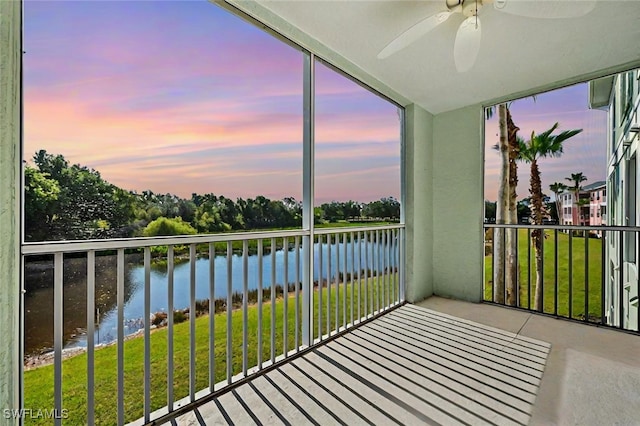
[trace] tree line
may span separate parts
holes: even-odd
[[[186,199],[173,194],[160,194],[147,190],[140,193],[125,190],[104,180],[98,171],[78,164],[71,164],[60,154],[54,155],[41,150],[33,156],[33,165],[24,164],[25,240],[31,241],[113,238],[139,236],[173,235],[298,227],[302,225],[302,203],[291,196],[278,200],[272,200],[261,195],[245,199],[241,198],[233,199],[212,193],[202,194],[193,193],[190,199]],[[387,220],[398,221],[400,216],[400,202],[393,197],[386,197],[373,202],[363,203],[351,200],[343,202],[337,201],[322,204],[314,208],[314,220],[317,225],[347,220],[354,221]]]

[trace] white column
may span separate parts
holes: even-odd
[[[482,301],[484,261],[483,244],[483,196],[484,146],[483,142],[484,122],[484,112],[480,104],[436,115],[433,118],[433,157],[432,161],[433,209],[433,263],[433,291],[436,295],[474,302]]]
[[[20,319],[20,238],[21,142],[21,92],[20,88],[21,74],[21,1],[0,1],[0,334],[2,341],[0,348],[0,424],[18,424],[17,419],[5,419],[4,409],[19,409],[20,397],[21,345],[19,329]]]
[[[432,161],[433,163],[433,116],[417,105],[410,105],[405,108],[405,129],[403,153],[403,166],[405,186],[403,196],[403,218],[406,222],[404,264],[405,297],[408,302],[417,302],[428,297],[433,294],[433,206],[432,198],[433,192]]]
[[[304,122],[303,127],[303,215],[302,223],[303,229],[309,232],[309,236],[303,236],[303,260],[302,335],[302,345],[310,346],[313,342],[313,308],[314,304],[313,297],[314,291],[313,287],[314,265],[314,189],[314,114],[315,58],[313,54],[305,52],[304,57],[303,117]]]

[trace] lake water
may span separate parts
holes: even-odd
[[[25,278],[27,290],[25,297],[25,354],[34,354],[51,350],[53,343],[53,261],[40,260],[27,263]],[[86,257],[70,258],[64,259],[64,290],[63,323],[65,347],[86,346]],[[117,264],[115,255],[96,257],[96,289],[97,327],[95,335],[95,344],[112,342],[117,336],[116,276]],[[125,255],[125,334],[133,333],[142,328],[144,313],[144,266],[141,254]],[[275,256],[276,285],[284,285],[285,256],[288,262],[288,283],[296,283],[296,249],[289,249],[263,255],[263,288],[270,289],[273,257]],[[151,313],[168,311],[168,277],[166,264],[152,262],[150,288]],[[359,266],[358,257],[362,269],[374,270],[374,259],[378,252],[388,253],[388,248],[369,242],[366,256],[364,241],[354,241],[355,258],[352,257],[351,243],[346,244],[347,261],[346,272],[357,271]],[[176,261],[174,268],[174,309],[183,309],[189,307],[190,261]],[[201,257],[196,259],[196,300],[209,299],[209,257]],[[216,256],[214,261],[215,283],[215,298],[227,297],[227,256]],[[231,279],[233,292],[243,292],[243,262],[241,254],[233,254],[232,259]],[[317,243],[314,247],[315,268],[314,281],[327,279],[327,253],[329,248],[325,242],[322,247],[323,257],[323,271],[318,270],[320,249]],[[248,289],[258,288],[258,255],[248,255]],[[340,250],[340,272],[344,274],[344,243],[334,244],[330,246],[332,261],[330,274],[333,279],[337,272],[336,251]],[[300,247],[300,265],[299,276],[302,280],[302,248]]]

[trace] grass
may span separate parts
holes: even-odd
[[[571,243],[572,249],[571,263],[569,259],[569,235],[561,232],[556,233],[552,230],[547,230],[544,242],[543,307],[543,312],[576,319],[585,319],[585,294],[587,294],[588,308],[588,314],[591,321],[599,322],[601,317],[602,259],[602,240],[588,238],[588,257],[585,257],[585,238],[573,236]],[[528,259],[528,252],[527,229],[520,229],[518,235],[518,255],[520,270],[519,302],[518,306],[530,309],[533,305],[536,277],[534,252],[531,246],[530,263]],[[485,281],[484,294],[485,300],[492,300],[492,256],[488,254],[485,258]],[[557,275],[555,269],[556,243],[557,234]],[[585,283],[585,271],[588,276]]]
[[[314,337],[318,337],[318,312],[322,305],[322,333],[326,335],[327,325],[333,330],[351,319],[351,300],[353,291],[354,309],[353,318],[357,319],[359,300],[359,311],[364,317],[366,309],[370,313],[380,299],[392,299],[398,288],[388,284],[392,277],[397,283],[397,274],[392,273],[360,281],[354,279],[352,283],[341,283],[337,292],[335,284],[314,292]],[[117,345],[112,345],[95,350],[95,408],[96,424],[101,425],[115,424],[117,413]],[[271,310],[275,308],[275,339],[273,347],[276,356],[282,354],[285,347],[289,350],[295,349],[295,338],[300,332],[295,323],[295,297],[291,293],[286,297],[277,299],[273,306],[269,303],[263,303],[263,362],[271,358]],[[124,342],[124,395],[125,421],[130,422],[143,416],[144,366],[144,340],[138,336]],[[87,424],[87,355],[84,353],[63,361],[63,408],[68,410],[69,417],[65,424]],[[152,411],[167,405],[167,355],[168,333],[167,327],[152,332],[150,341],[151,355],[151,401]],[[54,391],[53,364],[24,372],[25,407],[33,410],[54,408]],[[175,401],[189,394],[189,322],[174,325],[174,389]],[[196,319],[196,389],[200,390],[209,386],[209,316],[201,316]],[[215,382],[226,380],[226,336],[227,319],[226,314],[215,314],[215,356]],[[235,310],[232,314],[232,349],[231,366],[234,375],[242,372],[243,323],[242,310]],[[249,367],[257,365],[258,347],[258,305],[251,305],[247,311],[248,340],[247,345]],[[47,424],[46,420],[26,419],[26,424]],[[286,343],[284,336],[284,323],[288,328]],[[346,301],[346,319],[344,315],[344,301]],[[299,311],[300,324],[303,317]],[[327,315],[328,304],[331,314]],[[365,308],[365,300],[370,307]]]
[[[314,225],[316,229],[350,228],[363,226],[372,227],[398,224],[395,222],[387,222],[383,221],[369,222],[358,222],[341,221]],[[224,234],[232,236],[234,233],[245,232],[287,231],[288,230],[299,230],[302,228],[296,227],[286,228],[232,231]],[[151,250],[153,257],[166,257],[168,249],[167,246],[154,246]],[[189,247],[185,245],[176,245],[173,250],[177,256],[186,256],[189,252]],[[258,239],[251,239],[247,241],[248,253],[255,254],[258,250]],[[226,253],[227,249],[227,241],[213,243],[215,251],[219,254]],[[236,240],[231,242],[233,251],[237,254],[243,250],[243,240]],[[263,252],[268,254],[271,250],[271,238],[263,239]],[[209,244],[197,244],[197,253],[208,253],[209,249]],[[275,250],[282,249],[284,243],[283,238],[276,238]],[[289,237],[288,240],[290,247],[295,243],[295,237]],[[327,235],[318,236],[323,242],[327,241]],[[139,249],[133,249],[128,252],[143,252]],[[349,231],[346,229],[340,232],[348,233]],[[303,244],[300,238],[300,246]],[[357,238],[357,235],[353,237]]]

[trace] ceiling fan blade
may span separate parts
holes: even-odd
[[[590,12],[594,9],[596,2],[593,0],[563,0],[543,1],[521,0],[494,0],[494,9],[510,14],[533,18],[570,18],[583,16]]]
[[[462,73],[468,71],[474,64],[480,48],[481,36],[481,26],[480,19],[476,16],[471,16],[464,20],[458,29],[455,40],[454,47],[454,59],[457,71]]]
[[[447,20],[451,16],[452,12],[448,11],[444,11],[430,16],[411,27],[389,43],[377,56],[378,59],[383,59],[405,48],[433,29]]]

